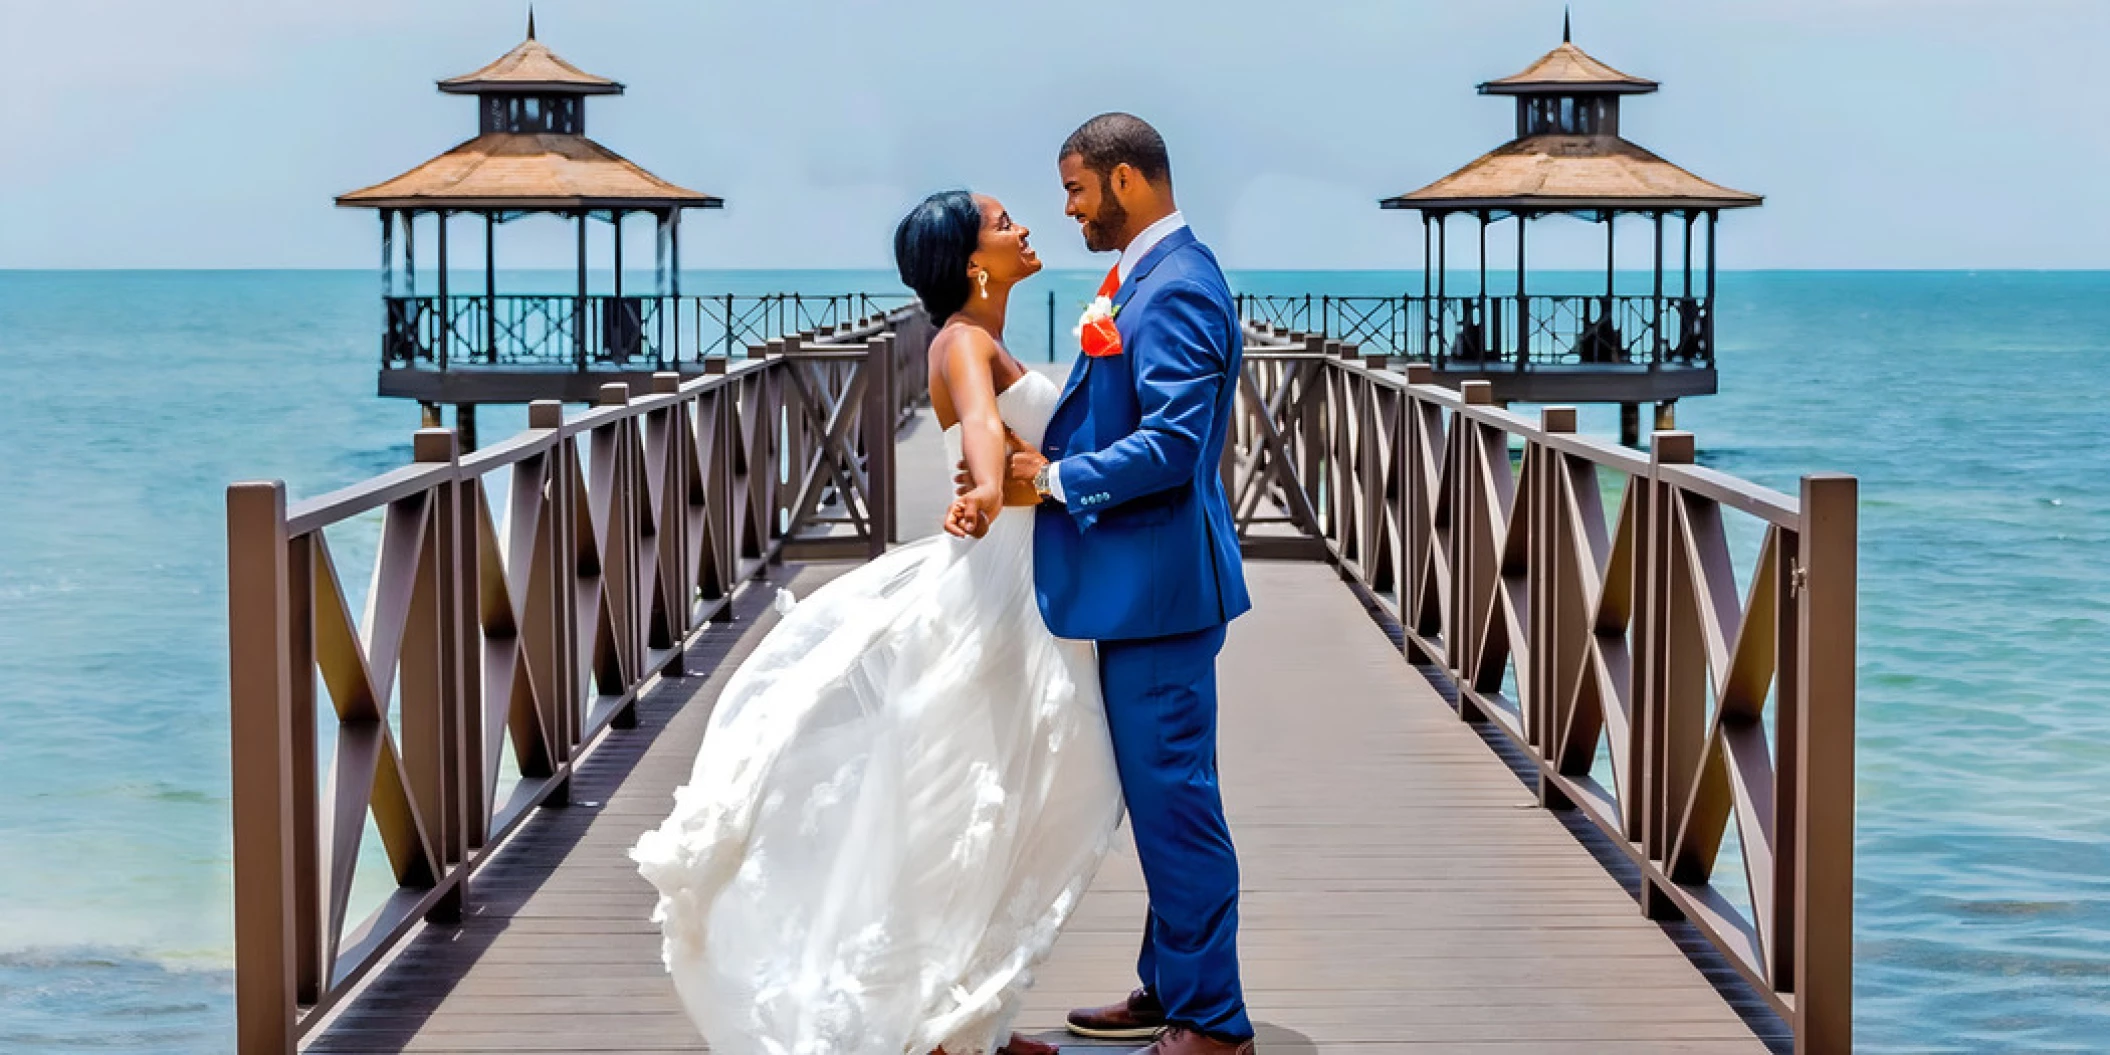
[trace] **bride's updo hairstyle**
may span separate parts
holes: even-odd
[[[939,325],[964,306],[970,295],[969,260],[979,245],[983,216],[971,193],[964,190],[935,192],[908,213],[896,228],[894,247],[900,280],[917,294],[933,323]]]

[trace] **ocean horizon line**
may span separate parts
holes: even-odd
[[[2110,275],[2110,266],[2095,268],[2036,267],[1799,267],[1719,268],[1716,274],[1857,275]],[[274,266],[196,267],[121,266],[111,267],[32,267],[0,266],[0,274],[278,274],[285,273],[378,275],[373,267]],[[892,265],[801,267],[773,266],[731,266],[683,267],[681,274],[865,274],[892,270]],[[1421,273],[1420,267],[1315,268],[1229,265],[1224,269],[1231,273],[1308,274]],[[576,274],[569,266],[499,268],[500,274],[541,273]],[[1533,275],[1603,274],[1600,268],[1531,268]],[[1097,267],[1050,267],[1049,273],[1096,273]],[[481,275],[482,267],[450,267],[450,274]],[[644,265],[625,268],[625,274],[651,274],[653,269]],[[1616,268],[1618,274],[1648,274],[1649,268]],[[1453,267],[1448,274],[1478,274],[1474,267]],[[1489,274],[1515,274],[1514,267],[1489,268]],[[588,274],[612,274],[612,268],[588,268]]]

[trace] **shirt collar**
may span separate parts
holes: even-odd
[[[1125,284],[1136,266],[1147,253],[1166,237],[1186,226],[1182,213],[1176,210],[1147,227],[1135,237],[1123,251],[1116,265],[1118,280]]]

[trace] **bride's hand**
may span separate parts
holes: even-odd
[[[1025,443],[1007,426],[1005,430],[1007,439],[1007,474],[1003,487],[1003,504],[1008,507],[1031,507],[1041,505],[1041,497],[1035,488],[1034,481],[1041,466],[1047,463],[1047,459],[1035,448]],[[973,488],[974,484],[966,462],[963,458],[956,463],[954,481],[957,495],[965,497]]]
[[[993,487],[978,487],[958,496],[951,504],[942,523],[943,530],[954,537],[979,539],[984,536],[1003,507],[1003,490]]]

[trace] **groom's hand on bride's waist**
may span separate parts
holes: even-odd
[[[1020,441],[1018,437],[1006,429],[1009,449],[1006,477],[1003,489],[1005,507],[1038,506],[1041,500],[1034,481],[1040,469],[1048,461],[1038,451]],[[973,488],[973,481],[965,461],[956,462],[956,495],[965,497]]]

